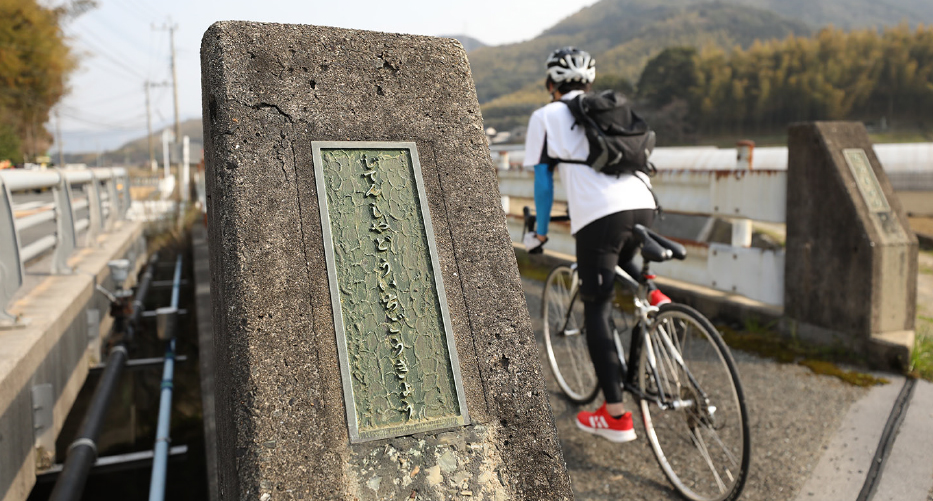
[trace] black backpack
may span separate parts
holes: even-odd
[[[575,120],[574,126],[583,125],[588,142],[590,152],[586,161],[558,159],[551,159],[554,164],[559,162],[585,164],[597,171],[610,175],[617,175],[639,171],[652,176],[656,170],[647,159],[655,145],[655,135],[643,118],[633,111],[627,98],[619,92],[607,90],[597,93],[583,93],[568,101],[561,101],[568,106]]]

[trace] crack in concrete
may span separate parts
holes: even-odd
[[[286,118],[290,124],[295,123],[291,115],[283,111],[278,105],[270,103],[262,102],[257,103],[249,107],[256,110],[269,109],[275,109],[280,114]]]

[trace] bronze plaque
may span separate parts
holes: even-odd
[[[312,142],[314,168],[322,220],[325,248],[351,442],[360,442],[464,425],[468,420],[456,350],[415,143],[341,142]]]
[[[883,191],[871,166],[869,158],[863,149],[857,148],[843,149],[843,154],[846,162],[857,184],[859,191],[867,205],[870,212],[874,213],[887,212],[891,210]]]

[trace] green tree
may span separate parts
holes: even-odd
[[[0,123],[0,161],[9,160],[14,164],[18,164],[22,162],[21,147],[19,138],[13,128],[5,124]]]
[[[91,0],[76,0],[54,8],[47,7],[34,0],[0,0],[0,82],[0,117],[6,125],[14,130],[24,155],[30,159],[46,151],[52,141],[51,135],[43,125],[48,122],[50,109],[65,95],[67,75],[76,68],[76,59],[69,47],[61,25],[95,5]]]
[[[638,82],[638,97],[645,100],[654,107],[661,108],[667,105],[676,99],[684,99],[689,95],[690,89],[697,85],[696,64],[697,51],[692,47],[669,47],[647,62]]]

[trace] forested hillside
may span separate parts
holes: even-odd
[[[534,39],[521,43],[475,50],[469,55],[485,122],[501,130],[524,124],[530,111],[547,101],[548,97],[543,87],[543,59],[554,48],[573,44],[592,52],[598,61],[597,87],[613,87],[633,92],[647,62],[669,47],[691,47],[709,57],[716,52],[721,63],[732,51],[750,49],[756,41],[767,43],[777,40],[805,40],[825,25],[832,24],[843,29],[833,31],[837,37],[856,27],[893,26],[904,20],[912,28],[922,23],[933,24],[933,0],[745,0],[715,1],[689,0],[603,0],[567,18]],[[686,115],[685,100],[674,115]],[[819,59],[810,58],[794,64],[818,63]],[[695,99],[688,104],[699,106]]]
[[[683,0],[664,0],[648,2],[641,0],[604,0],[577,13],[530,41],[503,46],[481,48],[470,53],[471,66],[480,102],[484,103],[519,90],[531,83],[540,85],[543,81],[543,60],[550,51],[568,44],[583,48],[596,56],[600,73],[613,74],[636,80],[646,60],[668,46],[718,44],[729,47],[735,45],[748,46],[756,39],[783,38],[789,34],[808,34],[811,30],[805,23],[784,18],[768,11],[718,2],[684,6],[675,4],[696,3]]]
[[[912,30],[905,24],[881,32],[865,29],[847,33],[840,29],[827,28],[812,37],[791,37],[784,40],[758,43],[746,50],[724,51],[713,47],[698,52],[690,48],[670,49],[648,64],[638,86],[638,96],[644,98],[642,104],[650,109],[663,109],[679,102],[688,105],[686,121],[692,126],[708,133],[776,130],[793,121],[847,119],[874,122],[914,122],[922,128],[933,126],[933,27]]]

